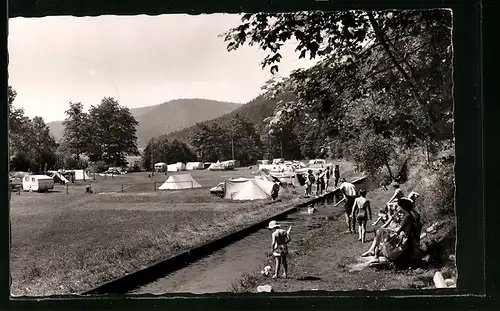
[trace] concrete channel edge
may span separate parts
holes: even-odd
[[[332,197],[338,192],[338,188],[322,196],[298,203],[265,219],[246,227],[224,235],[209,242],[205,242],[167,258],[156,262],[144,268],[138,269],[125,275],[106,282],[90,290],[80,293],[80,295],[124,294],[140,286],[154,281],[160,278],[212,253],[259,230],[271,220],[279,220],[303,207],[313,204],[319,203]],[[353,181],[351,183],[356,184],[366,180],[368,176],[364,176]]]

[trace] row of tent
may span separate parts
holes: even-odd
[[[172,164],[168,164],[163,162],[159,162],[154,164],[154,168],[156,172],[163,171],[174,172],[190,170],[201,170],[206,169],[214,171],[218,171],[234,169],[236,161],[232,160],[227,161],[222,162],[218,161],[215,163],[191,162],[185,163],[179,162]]]
[[[273,190],[274,182],[266,179],[265,177],[257,176],[254,178],[239,178],[226,180],[221,190],[223,191],[223,198],[234,200],[248,200],[269,199]],[[157,188],[160,190],[177,190],[198,188],[203,187],[188,173],[183,174],[177,174],[169,176],[167,180]]]

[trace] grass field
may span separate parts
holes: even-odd
[[[35,296],[73,293],[82,291],[188,248],[259,220],[285,208],[290,201],[284,192],[284,201],[271,204],[259,202],[237,202],[220,199],[209,194],[208,189],[227,177],[250,176],[251,170],[242,170],[219,172],[197,171],[191,172],[203,187],[176,191],[154,191],[153,183],[144,172],[91,181],[95,194],[84,194],[84,182],[69,186],[69,194],[65,193],[63,185],[53,193],[29,193],[13,194],[11,198],[11,214],[12,242],[11,255],[12,295],[22,295]],[[124,193],[108,193],[120,189],[123,183],[129,187]],[[160,182],[166,179],[165,175],[157,174],[154,179]]]
[[[78,182],[67,186],[57,185],[53,193],[30,193],[12,194],[10,208],[12,233],[11,264],[12,285],[11,294],[15,296],[41,296],[81,292],[109,280],[167,257],[173,254],[268,217],[286,208],[295,199],[301,197],[302,189],[295,195],[288,191],[280,190],[282,201],[269,204],[261,201],[249,202],[238,202],[226,200],[210,195],[208,190],[226,178],[252,176],[253,167],[228,171],[212,172],[204,170],[190,172],[203,188],[169,191],[154,191],[168,177],[161,173],[149,178],[147,172],[137,173],[105,178],[97,175],[95,180]],[[340,162],[346,177],[352,176],[353,166],[346,162]],[[95,194],[85,194],[85,187],[90,184]]]

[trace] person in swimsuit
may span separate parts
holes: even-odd
[[[284,272],[282,277],[287,278],[288,268],[287,261],[288,249],[287,245],[291,240],[290,235],[290,231],[291,227],[286,231],[283,229],[281,229],[281,225],[277,224],[277,222],[273,220],[268,224],[268,229],[272,230],[276,229],[272,234],[272,248],[271,253],[275,260],[275,272],[272,278],[277,278],[281,265],[283,265]]]
[[[392,215],[395,210],[397,206],[397,201],[405,196],[404,195],[404,194],[400,187],[399,183],[395,182],[392,185],[394,189],[395,187],[395,191],[393,195],[388,201],[386,204],[389,214],[390,215]]]
[[[348,230],[344,233],[355,233],[356,218],[351,217],[354,202],[357,196],[356,188],[353,184],[346,182],[344,178],[343,181],[339,188],[344,197],[343,199],[345,203],[344,209],[345,207],[345,216],[346,222],[348,226]]]
[[[379,257],[382,244],[387,242],[390,239],[396,237],[400,237],[404,244],[410,246],[409,250],[413,251],[415,245],[417,240],[419,241],[419,229],[421,229],[420,222],[420,215],[413,210],[413,202],[407,198],[402,198],[398,200],[396,213],[391,216],[389,221],[380,229],[377,231],[376,236],[369,250],[360,256],[366,257],[367,256],[372,256]],[[382,254],[387,258],[389,254]],[[401,223],[397,224],[400,219]]]
[[[366,197],[367,191],[364,189],[360,189],[360,196],[355,199],[354,205],[351,217],[356,219],[358,223],[358,230],[359,236],[358,241],[365,242],[366,234],[366,227],[368,219],[368,215],[371,222],[372,218],[372,214],[370,205],[370,201]]]

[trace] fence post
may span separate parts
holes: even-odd
[[[18,188],[18,195],[21,195],[21,188]]]
[[[154,191],[156,192],[157,191],[156,186],[156,181],[152,183],[154,183]]]
[[[122,194],[124,192],[124,188],[122,183],[121,185],[121,190]]]
[[[68,194],[68,185],[66,183],[66,194]]]

